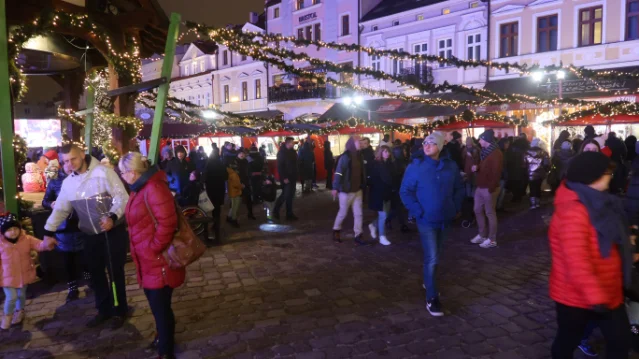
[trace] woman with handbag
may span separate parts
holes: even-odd
[[[131,152],[122,157],[118,165],[123,179],[130,185],[131,193],[125,212],[129,229],[131,256],[136,266],[138,283],[144,290],[156,322],[156,336],[149,349],[157,349],[160,358],[175,358],[174,346],[175,319],[171,306],[172,290],[183,284],[185,279],[185,268],[173,269],[163,253],[171,245],[178,226],[178,216],[173,196],[168,186],[166,174],[155,167],[150,167],[142,158],[141,153]]]

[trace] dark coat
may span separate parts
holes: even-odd
[[[444,146],[444,149],[448,151],[449,156],[458,166],[460,170],[464,168],[464,165],[462,153],[462,148],[460,144],[455,141],[451,141]]]
[[[277,188],[274,177],[272,176],[267,176],[263,179],[267,179],[272,183],[268,184],[265,184],[263,180],[262,184],[262,189],[261,196],[264,201],[269,202],[273,202],[276,200]]]
[[[249,163],[248,167],[249,175],[252,176],[256,173],[257,173],[261,176],[262,173],[264,169],[265,163],[264,157],[263,157],[257,152],[252,152],[254,153],[250,153],[248,159],[249,159]]]
[[[523,141],[517,140],[509,149],[506,154],[506,165],[508,173],[507,177],[509,181],[527,181],[528,177],[528,167],[525,158],[528,148],[527,141],[525,146],[523,143]]]
[[[366,170],[367,176],[372,172],[373,167],[375,159],[375,152],[370,146],[360,151],[362,159],[363,159]]]
[[[346,150],[339,158],[333,179],[332,188],[337,191],[347,193],[365,189],[367,181],[367,167],[364,163],[364,161],[360,152]],[[351,162],[352,160],[361,161],[361,184],[360,188],[353,189],[351,185],[351,175],[352,169]]]
[[[130,250],[133,261],[136,265],[138,282],[143,289],[159,289],[167,286],[175,288],[183,284],[185,279],[185,269],[172,269],[162,253],[171,243],[178,224],[174,199],[167,185],[167,180],[164,172],[151,169],[140,178],[133,186],[137,191],[132,192],[126,207],[125,214],[127,220],[130,239]]]
[[[288,179],[290,183],[295,183],[298,177],[297,160],[297,152],[293,149],[287,149],[286,146],[282,146],[279,151],[277,157],[277,165],[280,182],[283,183],[284,179]]]
[[[324,167],[327,172],[332,173],[333,169],[335,165],[335,160],[332,152],[330,148],[331,147],[325,147],[324,150]]]
[[[402,178],[399,166],[396,162],[388,161],[384,162],[380,161],[375,161],[372,166],[372,172],[369,177],[370,193],[369,200],[369,209],[379,212],[384,210],[383,209],[384,202],[391,201],[391,207],[396,207],[397,205],[398,194]]]
[[[58,242],[57,249],[64,252],[73,252],[82,251],[84,247],[83,236],[82,232],[78,229],[78,222],[79,220],[75,211],[73,211],[70,215],[58,228],[56,232],[56,238]],[[60,169],[57,178],[51,180],[47,188],[42,202],[42,206],[47,209],[52,209],[51,204],[55,202],[60,192],[63,181],[67,176],[62,169]]]
[[[177,196],[177,200],[179,205],[184,207],[185,206],[198,206],[200,193],[202,192],[202,184],[197,181],[190,181],[184,188],[181,195]]]
[[[195,166],[191,163],[185,160],[181,161],[176,157],[169,161],[165,169],[167,176],[170,190],[179,194],[181,194],[184,187],[188,184],[189,180],[190,173],[195,170]]]
[[[568,150],[560,149],[553,155],[552,160],[552,165],[554,166],[557,173],[557,179],[561,181],[566,177],[567,172],[570,160],[575,156],[572,150]]]
[[[228,178],[228,173],[226,167],[222,162],[219,157],[211,157],[207,163],[204,173],[204,181],[207,193],[207,194],[213,205],[217,207],[221,206],[224,202],[226,190],[226,182]]]
[[[300,152],[299,163],[300,161],[300,170],[302,177],[309,180],[313,178],[314,174],[314,167],[315,157],[313,149],[310,142],[306,142]]]

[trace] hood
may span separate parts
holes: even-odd
[[[358,150],[357,149],[355,143],[355,138],[351,136],[348,140],[345,145],[345,149],[350,152],[354,152]]]
[[[38,171],[38,167],[36,163],[30,162],[25,165],[26,174],[27,173],[35,173]]]

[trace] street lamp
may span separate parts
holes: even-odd
[[[211,110],[206,110],[202,111],[202,116],[206,119],[217,119],[221,116],[215,111]]]
[[[363,102],[363,98],[360,96],[356,96],[352,97],[345,97],[343,100],[343,104],[348,107],[356,107],[362,104]]]
[[[541,82],[543,80],[544,74],[544,73],[540,71],[536,71],[532,73],[532,77],[535,82]]]

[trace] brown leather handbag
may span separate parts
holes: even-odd
[[[164,250],[163,254],[171,269],[179,269],[187,266],[195,261],[202,256],[206,249],[205,245],[193,231],[174,199],[174,205],[178,222],[178,225],[170,245]],[[147,200],[146,191],[144,197],[145,204],[150,215],[153,220],[155,227],[157,228],[158,223],[151,210]]]

